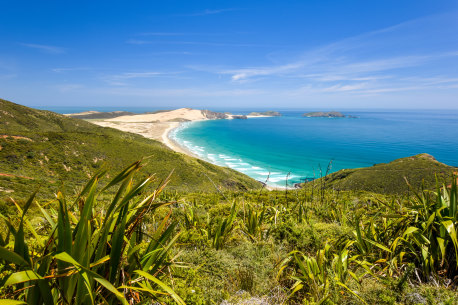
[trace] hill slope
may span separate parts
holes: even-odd
[[[425,154],[420,154],[415,156],[398,159],[388,163],[377,164],[371,167],[352,169],[346,169],[330,174],[326,177],[302,184],[303,187],[322,187],[329,189],[344,190],[357,190],[391,194],[401,194],[409,191],[409,188],[405,180],[406,178],[414,189],[420,189],[423,181],[426,189],[434,189],[436,186],[436,175],[441,184],[444,180],[451,181],[446,177],[450,177],[457,169],[437,161],[431,155]]]
[[[146,168],[142,172],[155,173],[159,180],[164,179],[171,171],[175,170],[168,188],[186,191],[216,191],[209,177],[219,188],[232,190],[257,188],[260,184],[247,176],[233,170],[221,167],[172,151],[161,143],[134,134],[95,125],[85,121],[67,117],[52,112],[33,109],[0,99],[0,198],[7,196],[18,198],[31,193],[34,187],[44,182],[40,193],[52,193],[63,186],[66,192],[72,193],[91,175],[103,166],[107,166],[110,174],[117,173],[129,164],[146,156],[153,156],[147,160]]]

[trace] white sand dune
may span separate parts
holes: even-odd
[[[181,108],[179,109],[163,112],[149,114],[127,115],[105,120],[109,122],[122,122],[127,123],[144,122],[142,123],[151,122],[169,122],[175,120],[186,120],[191,121],[202,120],[206,120],[208,119],[201,110],[199,110],[188,108]]]

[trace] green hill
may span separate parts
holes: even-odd
[[[351,190],[366,191],[389,194],[402,194],[409,191],[406,179],[413,188],[419,190],[424,182],[425,189],[434,189],[436,186],[436,176],[441,184],[444,180],[451,181],[448,179],[457,169],[437,161],[431,155],[425,154],[420,154],[415,156],[398,159],[388,163],[377,164],[371,167],[352,169],[344,169],[311,182],[307,182],[301,185],[306,188],[313,187],[341,190]]]
[[[155,173],[159,181],[163,179],[174,169],[174,173],[168,189],[184,191],[216,191],[213,183],[222,189],[239,190],[258,188],[260,184],[247,176],[228,168],[223,168],[173,151],[161,143],[135,134],[98,126],[82,120],[71,118],[51,112],[33,109],[0,99],[0,198],[11,196],[24,199],[37,185],[44,184],[40,193],[46,195],[62,188],[69,193],[73,193],[91,175],[102,167],[109,167],[109,175],[118,172],[128,164],[150,155],[144,173]]]

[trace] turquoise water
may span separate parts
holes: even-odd
[[[439,161],[458,167],[458,111],[349,111],[343,113],[358,116],[358,118],[306,118],[300,116],[305,111],[283,111],[283,117],[261,118],[254,118],[246,120],[219,120],[184,123],[169,135],[181,145],[207,161],[222,166],[226,166],[244,173],[260,181],[265,181],[269,175],[268,185],[285,186],[288,173],[288,185],[320,176],[320,170],[325,173],[331,161],[331,172],[346,168],[353,168],[371,166],[376,163],[386,162],[420,153],[429,153]]]

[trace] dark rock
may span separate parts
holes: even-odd
[[[201,110],[202,114],[208,119],[227,119],[228,117],[229,116],[223,113],[215,112],[208,110]]]
[[[232,118],[235,119],[247,119],[247,116],[245,115],[233,115]]]

